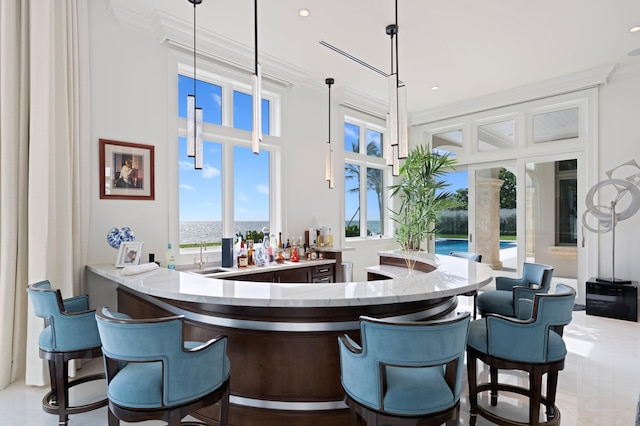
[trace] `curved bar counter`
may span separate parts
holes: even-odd
[[[492,271],[490,267],[463,259],[422,254],[418,260],[419,266],[412,277],[408,277],[400,252],[384,252],[379,256],[393,261],[366,269],[370,276],[375,276],[375,281],[322,284],[290,284],[224,280],[164,269],[124,277],[112,264],[88,265],[88,270],[118,284],[118,310],[136,318],[183,314],[186,319],[185,339],[204,341],[221,334],[228,336],[228,354],[232,364],[230,425],[349,425],[349,414],[340,382],[340,368],[337,337],[345,332],[359,342],[359,315],[402,320],[417,320],[442,317],[452,312],[457,306],[457,295],[478,289],[492,281]],[[217,407],[199,411],[199,417],[217,419]]]

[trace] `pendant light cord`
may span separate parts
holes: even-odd
[[[328,141],[327,143],[331,144],[331,87],[334,83],[336,81],[332,78],[327,78],[326,77],[325,82],[328,86],[328,137]]]
[[[398,80],[398,85],[400,84],[399,69],[399,62],[398,45],[399,47],[398,38],[398,34],[399,30],[398,25],[398,0],[396,0],[395,3],[395,24],[396,28],[395,41],[395,71],[397,75]]]
[[[329,83],[328,86],[328,114],[328,142],[331,147],[331,83]]]
[[[257,76],[258,72],[258,13],[257,9],[258,5],[258,1],[254,0],[254,36],[255,54],[254,52],[255,58],[254,56],[255,73]]]
[[[196,100],[196,84],[197,80],[196,75],[196,8],[197,2],[195,1],[193,2],[194,10],[194,16],[193,20],[194,24],[193,39],[193,46],[194,62],[193,60],[194,66],[193,74],[194,86],[194,109],[196,106],[195,102]]]

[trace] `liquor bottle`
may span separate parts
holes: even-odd
[[[292,252],[291,259],[289,259],[293,262],[299,262],[300,258],[298,252],[298,248],[296,247],[294,247]]]
[[[248,245],[247,256],[248,266],[254,266],[254,249],[253,244],[254,244],[253,240],[248,240]]]
[[[273,249],[271,241],[273,239],[266,236],[265,237],[264,244],[266,253],[267,255],[267,263],[269,264],[273,263],[274,259]]]
[[[263,240],[259,240],[256,250],[254,252],[254,262],[255,266],[259,267],[263,267],[266,266],[267,260],[266,258],[265,245]]]
[[[329,226],[328,230],[327,241],[327,246],[330,248],[334,247],[333,246],[333,237],[332,230]]]
[[[278,250],[281,250],[283,248],[282,237],[282,232],[279,232],[278,242],[277,247]]]
[[[166,267],[169,269],[175,269],[176,266],[175,261],[175,253],[173,249],[172,250],[172,245],[173,244],[169,243],[167,252],[165,254]]]
[[[244,268],[248,266],[248,257],[245,251],[244,241],[240,240],[240,247],[237,260],[238,268]]]

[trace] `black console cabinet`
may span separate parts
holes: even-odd
[[[638,281],[633,281],[628,284],[615,284],[598,281],[592,277],[586,284],[586,314],[631,321],[637,321],[638,317],[637,304],[637,297]]]

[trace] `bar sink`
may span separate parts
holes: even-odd
[[[209,268],[198,270],[192,270],[186,271],[186,272],[199,275],[206,275],[222,273],[226,273],[230,272],[229,270],[219,267],[212,267],[214,268]]]

